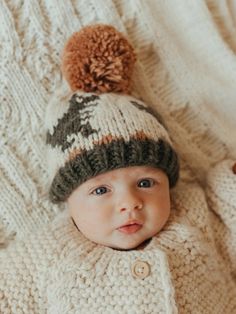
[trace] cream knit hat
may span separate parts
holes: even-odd
[[[87,27],[72,36],[65,47],[63,58],[63,72],[74,93],[57,103],[55,99],[49,106],[47,113],[47,138],[49,165],[52,180],[50,190],[50,200],[55,203],[65,201],[75,188],[87,180],[97,175],[117,168],[143,165],[160,168],[166,173],[169,179],[170,187],[174,186],[178,180],[179,168],[178,157],[172,146],[168,133],[162,123],[160,117],[156,112],[141,101],[127,95],[129,88],[131,74],[135,58],[133,49],[124,37],[112,27],[107,25],[97,25]]]

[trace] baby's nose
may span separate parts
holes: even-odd
[[[120,212],[124,211],[141,210],[143,207],[143,202],[140,197],[137,196],[139,195],[127,194],[121,199],[120,204],[118,207]]]

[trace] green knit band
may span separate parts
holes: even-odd
[[[165,172],[169,179],[170,187],[173,187],[177,182],[179,174],[179,166],[178,157],[176,153],[170,145],[166,141],[162,140],[155,141],[150,139],[142,140],[133,139],[128,142],[121,140],[112,141],[108,144],[102,144],[98,145],[92,150],[84,151],[76,156],[73,160],[66,162],[64,167],[61,167],[58,171],[51,185],[50,192],[50,198],[53,203],[57,203],[65,201],[74,190],[81,184],[87,180],[99,174],[112,170],[125,167],[136,166],[149,166],[162,169]]]

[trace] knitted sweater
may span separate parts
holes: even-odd
[[[236,215],[235,197],[236,177],[232,171],[233,161],[226,160],[215,166],[208,175],[206,193],[195,183],[187,183],[180,182],[172,192],[172,205],[171,216],[163,230],[151,239],[143,248],[126,251],[117,250],[95,244],[84,237],[77,229],[66,211],[62,213],[49,225],[24,241],[16,242],[0,253],[0,313],[18,313],[48,313],[52,314],[77,313],[186,313],[236,313],[236,229],[235,225]]]

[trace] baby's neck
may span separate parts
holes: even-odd
[[[112,248],[113,250],[124,251],[138,250],[142,250],[148,245],[151,240],[151,238],[148,239],[141,243],[138,247],[130,249],[124,249]]]

